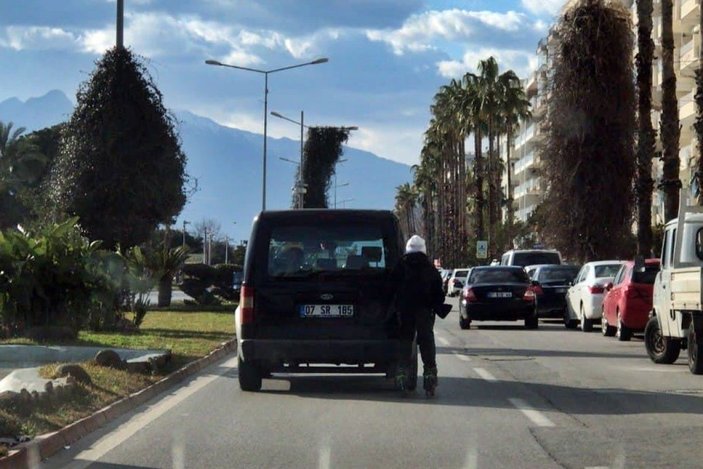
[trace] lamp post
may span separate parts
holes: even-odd
[[[350,183],[348,182],[341,184],[337,185],[336,183],[334,186],[334,208],[337,208],[337,188],[349,186]],[[336,180],[336,175],[335,177],[335,182]]]
[[[303,209],[303,196],[306,191],[305,185],[301,183],[302,179],[302,172],[301,163],[284,157],[279,157],[280,160],[296,165],[298,168],[296,181],[293,190],[295,194],[295,208],[299,209]]]
[[[348,198],[350,199],[345,199],[339,202],[339,203],[343,205],[344,209],[346,206],[345,204],[348,202],[351,202],[355,200],[354,198]]]
[[[265,79],[264,96],[264,125],[263,148],[263,176],[262,199],[262,211],[266,211],[266,186],[267,132],[268,98],[268,75],[274,73],[304,66],[321,64],[328,62],[329,58],[320,58],[313,61],[274,69],[268,70],[263,70],[227,64],[214,60],[206,60],[205,64],[237,69],[259,73],[264,75]]]
[[[190,224],[191,223],[183,219],[183,223],[182,242],[182,247],[185,248],[186,244],[186,225]]]
[[[300,140],[300,181],[298,185],[301,187],[300,202],[300,208],[303,208],[303,198],[302,194],[304,193],[306,185],[304,181],[304,170],[305,166],[304,153],[304,129],[310,126],[305,125],[303,120],[304,114],[301,110],[301,118],[300,122],[297,121],[272,110],[271,115],[290,122],[300,126],[301,139]],[[351,131],[359,130],[357,126],[340,126],[334,128]],[[345,158],[337,162],[337,164],[347,161]],[[284,158],[281,158],[282,160],[291,161]],[[334,183],[336,186],[336,173]],[[335,199],[336,197],[336,188],[335,190]]]

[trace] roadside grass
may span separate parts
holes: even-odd
[[[0,436],[36,435],[57,430],[64,426],[89,415],[117,400],[146,387],[189,362],[206,355],[222,343],[234,337],[233,308],[225,312],[197,312],[151,311],[147,314],[139,331],[135,333],[97,332],[81,331],[77,340],[69,343],[63,341],[60,345],[82,345],[109,348],[170,349],[173,354],[169,364],[156,375],[139,374],[98,366],[91,362],[80,363],[91,377],[92,385],[78,384],[71,394],[34,402],[28,406],[20,404],[0,406]],[[46,377],[52,377],[58,364],[44,366],[39,372]],[[32,344],[36,343],[25,340],[10,342]]]

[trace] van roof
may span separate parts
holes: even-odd
[[[372,219],[384,219],[395,216],[392,211],[388,210],[352,209],[293,209],[289,210],[275,210],[260,212],[256,218],[259,220],[282,219],[289,220],[303,218],[308,219],[321,216],[332,216],[342,218],[348,217],[351,218],[357,218],[366,217]]]
[[[703,222],[703,214],[697,213],[687,213],[686,216],[684,223],[690,223]],[[666,227],[677,224],[678,222],[678,218],[675,218],[666,223]]]

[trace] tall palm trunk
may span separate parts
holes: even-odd
[[[676,77],[674,71],[673,4],[673,0],[661,0],[662,16],[662,62],[663,66],[662,103],[661,135],[663,150],[663,178],[661,184],[665,194],[665,217],[667,221],[677,216],[679,197],[678,191],[681,186],[679,175],[680,160],[679,155],[679,140],[680,134],[678,104],[676,93]]]
[[[638,47],[638,53],[636,59],[638,99],[638,112],[637,165],[636,195],[637,203],[637,232],[638,254],[645,256],[650,256],[652,247],[651,207],[653,187],[652,170],[652,161],[654,154],[655,134],[651,120],[652,98],[652,66],[654,51],[654,44],[652,38],[653,20],[652,22],[653,4],[652,0],[637,0],[638,29],[637,33]]]
[[[485,240],[484,217],[483,213],[485,203],[483,193],[483,168],[482,145],[482,134],[481,130],[478,126],[475,131],[474,139],[475,143],[475,158],[474,162],[475,184],[476,216],[476,240]]]
[[[488,181],[488,238],[489,256],[496,256],[496,239],[495,239],[497,215],[496,214],[496,201],[497,193],[495,185],[495,153],[493,119],[489,117],[488,141],[489,145],[488,156],[488,169],[487,173]]]
[[[512,229],[514,218],[512,182],[512,173],[511,152],[513,133],[512,125],[509,124],[507,130],[507,139],[506,146],[507,164],[506,168],[507,174],[507,215],[508,237],[509,242],[512,244]]]
[[[703,13],[703,0],[699,0],[699,30],[698,34],[699,40],[699,55],[698,59],[699,63],[695,74],[696,80],[696,90],[695,97],[697,114],[696,115],[696,121],[694,125],[697,140],[698,158],[698,166],[696,174],[696,179],[699,191],[698,204],[703,206]],[[695,42],[695,35],[693,39]]]

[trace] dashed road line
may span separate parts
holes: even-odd
[[[473,370],[483,379],[489,382],[496,382],[499,380],[487,370],[483,368],[474,368]]]
[[[542,427],[553,427],[555,426],[553,422],[539,411],[535,409],[525,401],[521,399],[517,398],[508,398],[509,402],[516,408],[521,411],[524,415],[536,425]]]
[[[468,355],[461,354],[457,352],[453,352],[453,355],[459,359],[466,362],[470,362],[471,361],[471,357],[467,356]]]
[[[447,339],[441,336],[438,336],[437,339],[437,341],[441,343],[444,346],[448,346],[450,343]]]

